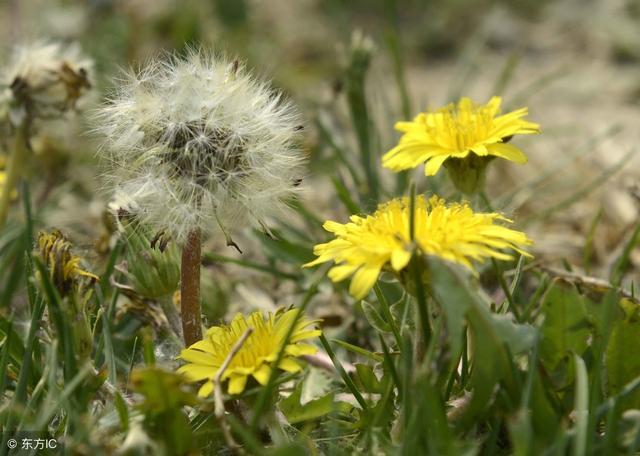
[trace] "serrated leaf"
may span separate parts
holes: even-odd
[[[408,312],[407,308],[409,304],[409,300],[406,295],[404,295],[394,303],[390,307],[391,313],[398,322],[402,322],[406,316],[410,316],[411,312]]]
[[[384,389],[381,381],[377,377],[374,372],[372,367],[364,364],[359,363],[355,364],[357,376],[357,380],[359,384],[364,391],[368,393],[373,393],[382,394]]]
[[[294,424],[319,418],[328,414],[334,409],[333,397],[333,393],[329,393],[317,399],[310,401],[303,405],[301,403],[302,383],[299,383],[290,396],[280,401],[279,408],[285,416],[290,424]]]
[[[476,416],[482,412],[491,398],[496,384],[502,383],[507,390],[514,391],[516,383],[513,373],[511,355],[530,349],[535,340],[536,332],[533,327],[515,323],[510,316],[493,314],[490,310],[489,300],[481,289],[458,269],[444,262],[428,259],[429,270],[431,278],[431,290],[444,312],[451,350],[455,356],[461,350],[463,333],[468,324],[470,332],[472,351],[472,374],[470,379],[473,395],[459,423],[462,428],[466,428],[472,424]]]
[[[621,305],[625,311],[627,318],[615,322],[612,331],[606,351],[606,361],[608,380],[609,394],[618,394],[627,383],[640,376],[640,353],[635,349],[640,343],[640,320],[637,315],[639,306],[627,300],[622,300]],[[623,410],[635,408],[640,408],[640,391],[636,391],[621,403]],[[634,311],[630,306],[636,307]]]
[[[495,330],[500,336],[503,342],[505,342],[509,348],[510,352],[514,355],[522,353],[529,349],[534,345],[536,338],[536,332],[535,328],[529,325],[516,323],[511,316],[502,314],[491,314],[491,322]]]
[[[391,332],[391,328],[389,324],[385,321],[374,306],[370,303],[366,301],[362,301],[362,308],[366,318],[370,325],[380,332]]]
[[[542,336],[540,347],[540,359],[551,369],[555,369],[560,361],[565,358],[571,353],[582,354],[587,347],[587,341],[589,334],[588,315],[584,299],[573,286],[564,286],[556,282],[547,292],[542,304],[542,313],[544,320],[541,330]]]
[[[329,375],[325,370],[311,366],[308,366],[308,373],[302,383],[301,399],[301,403],[304,404],[321,397],[327,394],[331,389],[332,380]]]
[[[429,258],[428,263],[429,273],[431,277],[431,289],[439,305],[441,305],[444,311],[446,327],[449,337],[448,342],[455,360],[457,354],[461,352],[462,346],[463,333],[466,327],[465,314],[475,298],[475,290],[470,289],[467,284],[468,280],[457,271],[440,262]]]

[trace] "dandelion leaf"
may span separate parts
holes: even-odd
[[[301,381],[290,396],[280,401],[279,408],[285,416],[290,424],[295,424],[306,421],[314,420],[323,417],[332,411],[334,407],[333,397],[333,393],[329,393],[317,399],[312,400],[304,404],[301,403],[302,387]]]
[[[514,368],[511,359],[512,355],[524,352],[532,347],[536,338],[536,330],[532,326],[516,323],[510,316],[493,314],[490,310],[488,298],[480,288],[476,286],[457,268],[436,260],[428,260],[432,291],[437,301],[444,311],[451,350],[454,356],[462,349],[462,336],[468,324],[473,352],[471,382],[472,397],[459,422],[461,427],[466,428],[486,407],[491,400],[495,387],[500,383],[509,391],[515,391],[516,387]]]
[[[362,301],[362,308],[365,316],[370,325],[378,331],[381,332],[391,332],[391,328],[389,324],[385,321],[377,310],[374,305],[366,301]]]
[[[619,320],[614,323],[606,352],[606,361],[608,380],[608,387],[611,394],[619,394],[626,384],[637,378],[640,371],[640,353],[635,349],[640,343],[640,305],[624,299],[619,302],[625,314],[625,318]],[[636,391],[628,398],[621,404],[624,409],[640,408],[640,391]]]
[[[564,286],[556,282],[548,291],[542,303],[542,312],[544,320],[541,330],[540,356],[544,364],[551,370],[555,369],[561,361],[569,356],[571,352],[582,354],[587,347],[589,332],[589,322],[585,300],[573,285],[569,286]]]

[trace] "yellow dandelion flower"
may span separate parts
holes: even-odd
[[[180,358],[188,362],[179,368],[178,372],[184,375],[189,382],[205,381],[197,394],[201,397],[207,397],[214,391],[213,381],[219,369],[229,354],[233,346],[249,327],[254,329],[242,345],[220,377],[222,381],[228,380],[228,394],[239,394],[243,392],[249,377],[253,377],[259,384],[265,385],[270,377],[272,369],[289,329],[293,323],[299,310],[293,309],[285,312],[269,313],[265,320],[261,312],[253,312],[247,319],[241,314],[237,314],[229,325],[215,326],[207,331],[204,339],[182,350]],[[316,337],[322,334],[320,330],[308,328],[317,322],[298,317],[296,325],[287,344],[278,368],[288,372],[298,372],[302,366],[294,359],[304,355],[313,354],[318,350],[314,346],[300,341]]]
[[[532,243],[524,233],[499,225],[494,222],[512,222],[498,213],[475,213],[465,202],[446,205],[443,199],[433,195],[428,201],[421,195],[415,198],[414,231],[414,243],[410,238],[410,198],[398,198],[379,206],[375,214],[364,217],[352,215],[349,223],[343,224],[331,221],[325,222],[324,229],[335,234],[336,238],[326,243],[316,245],[313,252],[319,258],[303,266],[308,267],[333,260],[336,265],[329,270],[328,277],[335,282],[343,280],[353,275],[349,290],[352,295],[359,299],[364,298],[374,285],[382,269],[399,272],[407,266],[415,249],[422,254],[432,255],[461,264],[476,274],[472,261],[481,261],[491,257],[503,260],[513,259],[511,255],[500,250],[511,249],[525,256],[531,256],[521,248]]]
[[[61,295],[64,296],[69,292],[73,284],[83,276],[95,281],[100,280],[97,276],[81,268],[81,258],[71,253],[71,244],[59,230],[55,229],[49,233],[40,232],[38,236],[38,252],[40,257],[47,266],[53,283]]]
[[[463,159],[472,154],[482,157],[499,157],[522,164],[527,162],[527,158],[521,150],[507,142],[516,134],[535,134],[540,132],[539,125],[522,119],[528,114],[528,108],[521,108],[500,116],[501,97],[493,96],[486,105],[475,104],[471,99],[464,97],[456,104],[450,104],[433,112],[420,113],[410,122],[397,122],[395,128],[403,134],[398,145],[385,154],[382,159],[383,166],[395,171],[410,169],[425,163],[425,176],[435,175],[443,164],[450,158]]]

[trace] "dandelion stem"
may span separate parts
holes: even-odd
[[[5,226],[11,201],[11,195],[15,188],[22,172],[22,165],[28,150],[28,135],[30,122],[26,118],[18,126],[15,133],[14,144],[7,165],[6,180],[1,190],[0,199],[0,230]]]
[[[200,300],[200,276],[201,254],[201,234],[199,230],[195,230],[188,234],[187,240],[182,252],[180,289],[181,293],[181,311],[183,332],[185,345],[189,346],[198,341],[202,338],[201,327]]]
[[[428,309],[422,274],[422,260],[418,252],[415,252],[409,266],[415,286],[415,295],[418,312],[416,319],[419,320],[422,328],[422,333],[416,331],[416,347],[415,354],[420,362],[423,358],[430,340],[431,332]],[[416,196],[416,185],[412,182],[410,185],[410,193],[409,232],[412,243],[415,243],[415,218]]]

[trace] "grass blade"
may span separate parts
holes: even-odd
[[[574,354],[576,385],[574,408],[576,422],[574,440],[572,455],[577,456],[582,456],[586,454],[587,448],[587,434],[589,427],[589,390],[587,369],[583,359],[576,354]]]

